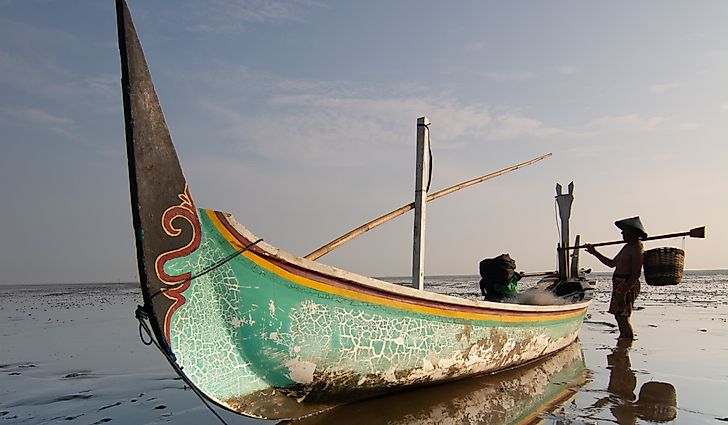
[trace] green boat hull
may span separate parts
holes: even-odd
[[[169,322],[169,342],[179,364],[192,382],[209,397],[234,410],[256,416],[272,418],[303,415],[332,405],[397,389],[489,373],[528,362],[565,347],[574,341],[583,321],[586,305],[537,307],[470,301],[424,293],[413,299],[412,289],[365,278],[331,268],[307,264],[307,260],[284,254],[257,240],[228,215],[210,210],[198,210],[201,233],[200,245],[192,254],[167,261],[164,272],[169,275],[192,274],[193,278],[183,293],[184,302],[172,312]]]

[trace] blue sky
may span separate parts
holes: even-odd
[[[215,0],[205,1],[130,1],[130,7],[196,205],[230,211],[257,235],[282,248],[302,255],[372,218],[411,201],[413,197],[416,118],[430,117],[434,162],[433,191],[551,151],[552,159],[433,202],[428,208],[427,274],[474,274],[479,260],[508,251],[521,269],[532,271],[554,269],[557,236],[553,199],[555,183],[576,183],[571,229],[590,242],[619,239],[614,220],[639,214],[652,235],[708,226],[708,239],[662,241],[646,245],[685,247],[687,268],[728,268],[728,25],[728,3],[723,1],[689,2],[360,2]],[[124,143],[113,1],[0,0],[0,219],[3,223],[0,250],[1,283],[128,281],[136,280]],[[408,275],[411,267],[411,214],[380,227],[321,259],[325,262],[371,276]],[[591,257],[584,256],[583,265],[603,269]]]

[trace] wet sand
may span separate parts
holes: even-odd
[[[580,349],[544,364],[535,364],[503,374],[424,388],[338,408],[321,417],[303,423],[477,423],[490,424],[542,419],[546,423],[721,423],[728,420],[726,400],[728,384],[728,272],[692,273],[677,287],[645,287],[632,320],[638,337],[631,345],[618,343],[613,317],[607,313],[607,279],[600,275],[597,294],[580,335]],[[156,349],[141,344],[133,311],[140,298],[134,284],[87,285],[0,286],[0,424],[93,424],[220,423],[173,373]],[[464,296],[478,296],[474,277],[441,277],[430,279],[432,290]],[[228,424],[258,424],[274,422],[250,419],[216,409]]]

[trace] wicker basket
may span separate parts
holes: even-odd
[[[675,285],[679,283],[683,277],[684,265],[684,251],[677,248],[663,247],[648,250],[644,252],[644,270],[646,283],[650,285],[660,286],[665,285]]]

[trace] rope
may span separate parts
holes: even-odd
[[[559,242],[561,239],[561,234],[560,219],[558,211],[558,203],[555,198],[554,203],[555,219],[556,225],[557,235]]]
[[[160,294],[169,290],[175,289],[216,269],[238,256],[244,252],[249,248],[264,240],[263,239],[259,239],[245,246],[244,246],[228,256],[214,263],[210,266],[203,270],[198,274],[190,277],[190,278],[176,284],[167,286],[160,289],[150,297],[150,301]]]
[[[146,311],[145,313],[142,306],[138,305],[135,314],[136,317],[139,322],[139,336],[141,341],[145,346],[149,346],[155,344],[161,351],[161,349],[151,335],[151,333],[146,323],[142,320],[147,318]],[[149,338],[149,340],[145,340],[143,330]]]
[[[213,409],[206,399],[204,394],[195,386],[183,372],[181,367],[176,362],[173,356],[165,351],[154,337],[149,327],[147,309],[139,304],[136,310],[135,315],[139,323],[139,334],[143,344],[146,345],[150,345],[154,344],[163,355],[173,369],[178,375],[193,391],[212,414],[224,425],[228,425],[226,421]],[[143,333],[146,333],[149,339],[148,341],[144,339]]]
[[[428,180],[425,192],[427,193],[429,192],[432,178],[433,164],[433,157],[431,147],[431,143],[428,142],[429,167],[428,168]],[[427,136],[429,141],[431,142],[430,137],[430,127],[429,129],[430,124],[418,124],[418,127],[425,127],[427,130]]]
[[[429,140],[428,147],[429,158],[428,181],[425,193],[429,192],[432,179],[433,165],[433,157],[431,147],[430,131],[429,124],[426,126],[428,133],[428,142]]]
[[[432,179],[433,165],[433,157],[431,147],[431,143],[428,143],[429,163],[428,177],[428,181],[426,189],[426,193],[428,193],[429,192]],[[428,140],[430,134],[429,125],[427,126],[428,130]]]

